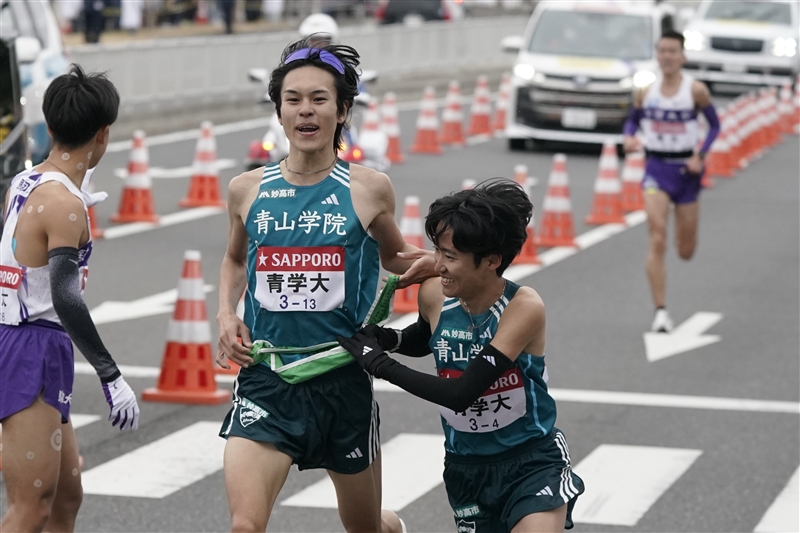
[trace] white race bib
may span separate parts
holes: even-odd
[[[266,247],[258,247],[256,259],[256,285],[255,296],[262,308],[275,312],[307,311],[314,312],[330,311],[342,307],[345,299],[344,247],[336,246],[301,247]]]
[[[458,431],[468,433],[487,433],[507,426],[525,415],[527,410],[527,403],[522,376],[519,370],[517,366],[505,373],[480,397],[462,414],[440,406],[441,415],[451,427]],[[462,375],[461,371],[450,369],[442,369],[437,372],[441,378],[456,378]]]

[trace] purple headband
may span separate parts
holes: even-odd
[[[303,48],[292,53],[285,59],[284,64],[288,64],[299,59],[307,59],[312,56],[312,53],[317,52],[317,55],[321,61],[331,66],[343,76],[345,73],[345,68],[341,60],[332,53],[322,49],[316,48]]]

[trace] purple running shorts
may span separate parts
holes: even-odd
[[[679,160],[673,161],[667,161],[654,157],[648,157],[645,169],[645,175],[642,181],[642,188],[645,195],[649,191],[660,190],[666,193],[674,204],[689,204],[697,201],[701,187],[701,180],[702,174],[693,174],[689,173],[684,162]]]

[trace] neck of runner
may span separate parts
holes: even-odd
[[[46,159],[41,164],[37,166],[37,170],[41,172],[59,172],[65,175],[80,189],[89,166],[91,157],[90,151],[80,149],[72,151],[67,151],[54,147]]]
[[[313,153],[304,152],[290,149],[290,153],[281,163],[281,170],[291,178],[291,182],[299,184],[313,184],[319,181],[330,173],[338,159],[336,154],[332,150]]]
[[[477,293],[466,298],[460,298],[463,308],[471,315],[476,316],[485,312],[498,300],[500,296],[505,290],[506,282],[504,278],[495,276],[494,274],[490,274],[493,279],[483,285]]]

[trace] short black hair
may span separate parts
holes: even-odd
[[[111,81],[107,79],[105,73],[86,73],[78,64],[72,64],[68,73],[55,78],[45,91],[42,107],[46,122],[52,133],[53,142],[71,150],[87,144],[99,130],[114,123],[117,119],[120,100],[119,94]]]
[[[685,38],[683,34],[673,29],[665,29],[662,33],[660,39],[674,39],[679,41],[681,45],[681,48],[683,51],[684,47]]]
[[[441,235],[451,228],[453,244],[458,251],[472,254],[477,268],[483,258],[494,254],[501,255],[501,263],[496,272],[499,277],[519,253],[527,238],[527,226],[533,214],[533,206],[524,189],[516,182],[503,178],[493,178],[480,183],[474,188],[461,191],[439,198],[431,204],[425,223],[425,230],[429,239],[437,246]]]
[[[280,65],[272,71],[268,87],[268,93],[276,108],[276,112],[280,118],[282,84],[287,73],[297,68],[305,66],[314,66],[329,72],[333,75],[336,92],[337,108],[338,114],[348,113],[348,117],[343,124],[337,124],[333,141],[334,152],[341,148],[341,140],[342,130],[349,127],[349,115],[352,110],[354,100],[358,93],[360,56],[356,50],[350,46],[329,44],[322,46],[317,45],[311,46],[309,42],[316,34],[312,35],[289,45],[283,51]],[[321,60],[317,50],[324,50],[333,54],[342,62],[345,71],[343,76],[332,66]],[[285,59],[294,52],[306,48],[313,48],[306,58],[298,59],[286,64]]]

